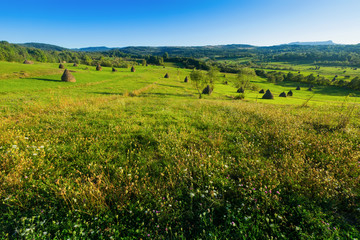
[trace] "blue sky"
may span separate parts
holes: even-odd
[[[92,46],[122,47],[127,46],[190,46],[228,44],[248,44],[264,46],[299,41],[319,41],[332,40],[337,43],[350,44],[360,43],[360,0],[207,0],[149,0],[127,1],[101,0],[95,1],[73,0],[55,0],[11,1],[7,0],[1,3],[0,14],[0,39],[14,43],[33,42],[42,42],[72,48]]]

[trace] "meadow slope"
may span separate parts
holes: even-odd
[[[25,67],[21,64],[0,62],[0,181],[0,239],[85,239],[123,238],[132,239],[174,239],[183,238],[222,239],[354,239],[360,237],[360,116],[358,98],[349,96],[346,90],[327,87],[316,87],[313,93],[299,91],[292,98],[265,100],[255,91],[246,93],[246,100],[235,100],[230,96],[236,96],[236,89],[232,84],[235,75],[227,74],[226,79],[231,84],[223,85],[224,77],[220,76],[213,95],[199,99],[191,84],[182,82],[191,71],[172,67],[136,66],[135,74],[124,68],[112,74],[110,67],[100,72],[89,66],[71,67],[77,83],[60,82],[61,73],[56,64],[36,64]],[[275,94],[292,89],[295,85],[273,85],[258,77],[252,82],[260,88],[271,89]],[[27,72],[27,76],[20,79],[16,72]],[[162,78],[168,72],[170,79]],[[312,100],[303,105],[313,95]],[[332,89],[332,94],[325,94]]]

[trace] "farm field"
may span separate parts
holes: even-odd
[[[130,72],[130,68],[117,68],[118,72],[111,72],[111,68],[104,67],[100,73],[92,66],[65,64],[76,78],[76,83],[60,82],[62,71],[57,64],[39,63],[32,65],[0,62],[0,212],[0,235],[2,239],[108,239],[112,238],[145,239],[354,239],[360,238],[360,117],[359,92],[328,86],[315,86],[312,92],[306,91],[307,85],[300,84],[302,90],[296,92],[297,82],[274,84],[255,76],[251,81],[258,89],[246,91],[244,100],[236,100],[235,74],[219,74],[213,94],[200,99],[192,84],[182,82],[192,71],[171,66],[135,66],[136,72]],[[270,89],[275,96],[274,100],[261,99],[260,89]],[[336,74],[336,69],[320,68],[324,76]],[[282,92],[294,91],[294,97],[281,98],[277,96]],[[167,72],[171,78],[163,78]],[[356,76],[355,70],[349,74]]]

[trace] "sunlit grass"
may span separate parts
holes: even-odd
[[[322,103],[330,99],[336,104],[299,107],[309,95],[304,91],[296,98],[276,99],[269,102],[286,104],[270,104],[247,93],[244,101],[230,99],[226,96],[237,90],[230,84],[235,75],[226,75],[230,85],[217,84],[213,95],[200,100],[190,83],[182,83],[189,70],[150,67],[137,67],[136,74],[122,68],[117,74],[106,68],[101,72],[90,69],[76,72],[77,83],[28,80],[29,84],[41,85],[37,90],[10,88],[0,96],[1,115],[0,128],[0,209],[3,214],[0,220],[0,235],[11,238],[34,238],[38,239],[61,238],[138,238],[269,239],[339,239],[359,237],[360,152],[359,145],[360,114],[358,105],[330,96],[322,97]],[[267,86],[276,93],[286,88],[257,79],[260,88]],[[43,78],[56,80],[61,75],[48,75]],[[167,71],[171,79],[162,78]]]

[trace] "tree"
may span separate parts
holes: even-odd
[[[85,55],[85,61],[84,61],[86,65],[91,65],[93,60],[92,59],[92,58],[87,55]]]
[[[242,87],[244,88],[242,89],[246,89],[247,85],[249,84],[251,79],[255,77],[255,71],[253,69],[249,68],[241,68],[238,73],[237,78],[235,84],[237,88]]]
[[[207,83],[207,78],[203,72],[199,70],[194,69],[190,74],[191,81],[193,85],[197,91],[199,95],[199,99],[203,98],[202,97],[202,90],[205,86]]]
[[[207,81],[209,82],[206,82],[210,85],[211,89],[214,89],[214,85],[217,79],[219,72],[218,68],[214,67],[210,67],[210,68],[207,73]]]
[[[166,60],[170,57],[169,56],[167,52],[166,51],[163,55],[163,59]]]

